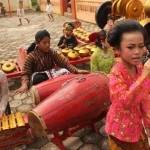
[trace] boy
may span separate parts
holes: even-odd
[[[20,24],[17,26],[21,26],[22,24],[22,18],[24,18],[28,23],[29,25],[30,21],[28,18],[24,17],[24,11],[23,4],[23,0],[18,0],[19,8],[17,10],[17,15],[19,19]]]
[[[60,39],[60,40],[58,44],[58,47],[63,49],[64,48],[71,48],[71,49],[75,47],[75,45],[76,47],[78,43],[76,38],[73,34],[73,26],[72,26],[68,24],[65,26],[64,33],[64,34]]]

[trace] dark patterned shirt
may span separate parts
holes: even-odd
[[[59,54],[55,51],[51,49],[50,49],[48,53],[44,53],[41,51],[37,49],[36,49],[27,56],[23,69],[23,75],[22,79],[24,80],[28,80],[29,81],[31,77],[34,72],[39,72],[49,70],[55,67],[56,66],[68,69],[71,73],[77,73],[78,71],[78,69],[69,63],[67,59]]]

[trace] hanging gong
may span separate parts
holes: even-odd
[[[144,7],[145,15],[148,17],[150,17],[150,0],[146,0],[145,4],[144,2]]]
[[[103,29],[107,22],[108,15],[112,13],[111,12],[112,2],[110,1],[106,1],[108,2],[104,2],[97,10],[95,15],[95,19],[98,26],[102,29]]]
[[[146,40],[146,46],[150,52],[150,18],[147,18],[142,20],[141,19],[140,24],[146,29],[148,37]]]
[[[123,16],[126,16],[126,8],[125,10],[127,3],[130,1],[128,0],[121,0],[120,7],[120,11]]]
[[[121,1],[123,0],[119,0],[117,4],[117,10],[118,14],[122,15],[122,11],[120,9]]]
[[[149,36],[150,36],[150,18],[148,18],[141,20],[140,23],[146,30],[147,31]]]
[[[139,0],[131,0],[127,3],[126,8],[126,17],[129,18],[136,19],[140,17],[143,11],[143,7],[144,9],[142,2]]]
[[[117,11],[117,4],[119,0],[115,0],[112,5],[112,14],[115,15],[119,15],[119,13]]]

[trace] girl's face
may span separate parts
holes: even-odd
[[[38,48],[43,52],[48,52],[50,48],[50,38],[48,37],[44,37],[41,41],[37,43]]]
[[[129,65],[136,65],[140,63],[141,63],[142,57],[144,53],[145,49],[144,40],[143,34],[140,32],[132,32],[130,33],[125,33],[122,35],[122,39],[121,40],[119,53],[123,61]]]
[[[111,30],[114,24],[114,21],[111,19],[110,18],[107,22],[107,26],[108,25]]]

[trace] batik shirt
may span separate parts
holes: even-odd
[[[44,71],[53,69],[56,65],[60,67],[65,68],[72,73],[76,73],[78,72],[77,68],[70,64],[68,60],[64,57],[59,54],[55,51],[51,49],[46,53],[44,53],[38,49],[37,49],[30,53],[29,53],[25,61],[25,63],[23,69],[22,76],[23,74],[22,80],[30,80],[33,73],[38,72],[42,72]]]
[[[112,50],[110,49],[109,48],[107,52],[104,52],[101,48],[97,48],[94,52],[91,57],[90,67],[92,72],[101,71],[106,72],[104,73],[109,73],[114,63],[114,55]]]
[[[118,63],[113,67],[109,76],[109,80],[110,98],[112,103],[108,112],[106,120],[106,131],[108,134],[113,136],[122,141],[129,142],[136,142],[139,140],[141,135],[143,131],[143,127],[142,122],[143,121],[146,126],[149,126],[150,124],[149,118],[150,114],[150,107],[149,88],[150,82],[147,80],[144,81],[139,89],[134,92],[134,96],[131,91],[135,88],[137,83],[136,82],[137,78],[141,75],[142,71],[142,65],[139,65],[135,68],[137,68],[137,74],[133,77],[130,76],[127,69],[121,61]]]

